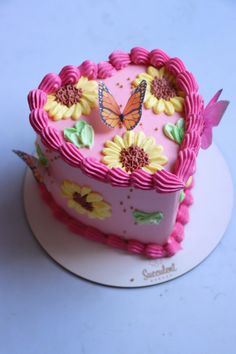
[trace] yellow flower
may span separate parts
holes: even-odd
[[[48,95],[46,104],[45,104],[44,108],[48,113],[50,117],[54,120],[58,120],[71,118],[75,120],[78,120],[82,114],[85,115],[89,115],[92,107],[96,106],[97,100],[97,82],[93,80],[88,80],[88,78],[82,76],[79,80],[75,85],[69,84],[63,86],[54,93]]]
[[[146,73],[139,74],[132,84],[135,86],[138,86],[142,80],[146,80],[147,84],[147,87],[144,102],[144,106],[148,109],[152,108],[153,112],[156,114],[163,112],[169,115],[173,115],[175,111],[178,112],[182,112],[184,100],[182,92],[178,90],[175,84],[175,80],[173,76],[162,66],[159,70],[151,66],[149,66]]]
[[[90,187],[86,186],[81,186],[78,184],[68,180],[64,180],[61,186],[61,190],[63,195],[68,199],[68,206],[76,210],[79,214],[86,215],[90,218],[97,218],[101,220],[111,216],[111,207],[108,203],[104,201],[102,195],[96,192],[93,192]]]
[[[155,138],[151,137],[146,137],[142,131],[138,132],[128,131],[124,133],[123,138],[118,135],[114,136],[113,141],[107,141],[103,150],[104,158],[103,156],[102,162],[110,168],[119,167],[126,171],[126,172],[131,173],[136,170],[141,169],[149,173],[154,173],[158,170],[162,170],[163,165],[167,163],[168,159],[166,156],[162,155],[163,150],[163,146],[156,144]]]

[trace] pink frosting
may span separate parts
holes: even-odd
[[[126,67],[127,65],[131,63],[131,61],[129,53],[122,51],[115,51],[109,56],[109,60],[112,65],[118,70],[119,70]]]
[[[185,108],[186,116],[185,125],[186,133],[194,130],[198,132],[200,137],[203,127],[204,123],[203,112],[204,106],[203,99],[197,93],[193,93],[191,94],[186,96],[185,101]]]
[[[137,65],[143,64],[147,65],[149,62],[149,51],[146,49],[142,47],[135,47],[131,50],[130,55],[131,61],[135,64],[139,64]]]
[[[74,144],[67,142],[60,147],[60,149],[61,155],[64,161],[65,161],[70,165],[74,167],[79,167],[83,159],[83,157],[80,151],[76,147]]]
[[[183,240],[184,236],[184,225],[180,222],[177,221],[172,232],[172,235],[177,242],[181,242]]]
[[[68,65],[64,67],[63,67],[59,74],[60,77],[62,81],[62,85],[70,84],[74,84],[77,82],[81,75],[80,71],[77,66]]]
[[[171,58],[166,62],[166,66],[169,72],[176,76],[180,73],[185,71],[186,70],[184,65],[182,61],[178,58]]]
[[[197,93],[191,93],[187,95],[185,99],[185,110],[186,116],[190,116],[194,114],[198,114],[198,113],[203,111],[204,105],[204,103],[202,97]]]
[[[58,90],[61,86],[62,82],[61,81],[60,75],[59,77],[58,75],[53,73],[50,73],[46,75],[41,82],[38,87],[41,90],[49,94],[54,92]]]
[[[47,101],[47,95],[44,91],[37,89],[30,91],[27,98],[28,98],[28,103],[31,111],[32,110],[36,108],[43,108],[45,104]]]
[[[164,170],[158,171],[153,175],[153,179],[155,184],[155,189],[159,192],[164,193],[168,193],[175,192],[184,188],[185,185],[183,181],[173,174],[163,169]]]
[[[134,187],[139,188],[144,190],[148,189],[147,190],[153,187],[153,182],[152,175],[142,170],[139,170],[132,173],[130,179],[131,177],[131,183]]]
[[[30,112],[29,119],[32,126],[37,133],[41,133],[42,130],[47,127],[48,123],[48,116],[46,112],[41,108],[37,109],[38,108],[34,109]]]
[[[179,178],[185,182],[186,182],[189,177],[195,172],[195,164],[196,156],[195,152],[192,149],[186,148],[185,149],[180,151],[177,159],[175,168],[175,172]]]
[[[103,61],[98,64],[98,76],[97,74],[98,79],[105,79],[112,76],[115,69],[114,68],[110,63],[106,61]]]
[[[60,133],[55,129],[51,127],[47,127],[42,130],[41,135],[43,144],[49,148],[50,148],[53,150],[57,151],[63,143],[63,140]]]
[[[167,243],[163,245],[160,245],[156,243],[145,243],[132,239],[126,240],[115,234],[106,234],[95,228],[79,221],[68,214],[57,204],[50,193],[47,189],[44,184],[39,184],[39,186],[42,198],[47,204],[53,212],[55,218],[66,225],[71,232],[80,236],[109,246],[115,248],[121,249],[134,254],[141,255],[145,257],[153,259],[165,257],[171,257],[181,249],[180,243],[184,237],[184,226],[189,220],[189,205],[184,200],[180,205],[177,215],[176,222],[169,239]],[[187,194],[192,194],[189,190]]]
[[[149,55],[150,63],[152,65],[155,67],[159,68],[164,65],[169,60],[169,56],[163,51],[159,49],[155,49],[151,51]]]
[[[79,67],[79,71],[80,70],[82,76],[85,76],[92,80],[97,78],[98,70],[98,65],[95,63],[89,60],[85,60]]]
[[[107,245],[112,246],[110,247],[121,249],[125,249],[126,242],[125,244],[122,239],[116,235],[112,234],[108,234],[107,236],[107,240],[106,241]]]
[[[186,203],[181,203],[177,214],[177,219],[176,217],[177,222],[183,224],[181,225],[186,225],[188,223],[189,219],[188,206],[184,204]]]
[[[187,132],[184,136],[184,138],[181,145],[181,150],[188,148],[194,150],[196,154],[198,153],[201,143],[201,139],[198,132],[196,131],[189,131],[191,132]]]
[[[130,185],[130,175],[121,169],[119,168],[113,168],[109,170],[107,176],[108,181],[114,186],[117,186],[126,187]]]
[[[90,176],[96,179],[101,180],[106,180],[108,171],[109,171],[108,167],[105,165],[100,163],[94,159],[92,158],[88,158],[84,159],[81,166],[84,172],[85,172]]]
[[[183,71],[185,72],[180,72],[177,77],[176,82],[179,88],[185,92],[187,94],[189,94],[198,90],[198,86],[196,81],[192,73],[191,73],[187,71]]]

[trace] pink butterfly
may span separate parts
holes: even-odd
[[[204,110],[203,115],[204,121],[204,125],[203,132],[201,138],[201,145],[202,149],[207,149],[212,143],[212,133],[213,127],[214,127],[218,126],[229,103],[230,102],[225,100],[217,101],[222,92],[222,89],[216,93],[207,105]]]

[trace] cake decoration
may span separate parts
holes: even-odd
[[[222,90],[219,90],[213,97],[207,105],[205,109],[203,114],[204,120],[204,126],[201,138],[201,146],[203,149],[207,149],[212,143],[212,133],[213,127],[214,127],[218,126],[229,103],[229,101],[224,100],[218,101],[218,99],[222,92]]]
[[[105,156],[102,158],[102,162],[110,168],[117,167],[122,169],[128,173],[132,173],[137,170],[142,169],[149,173],[153,173],[157,171],[162,169],[165,164],[167,163],[168,159],[163,153],[163,146],[157,145],[154,137],[146,137],[142,131],[138,132],[128,131],[123,134],[123,137],[116,135],[113,139],[113,141],[107,141],[105,144],[106,147],[102,151]]]
[[[55,92],[48,94],[46,103],[44,108],[48,113],[50,118],[54,120],[58,120],[72,118],[70,119],[78,120],[82,114],[86,115],[90,114],[91,109],[96,106],[97,98],[97,82],[93,80],[89,80],[87,77],[81,76],[77,83],[73,85],[71,84],[67,84],[58,88]]]
[[[88,148],[92,147],[92,146],[94,142],[94,132],[93,127],[83,120],[79,120],[72,128],[65,128],[64,131],[64,137],[79,148],[88,147]]]
[[[14,153],[22,159],[31,170],[36,181],[41,184],[42,182],[43,184],[43,175],[40,170],[40,165],[39,167],[38,159],[33,156],[26,153],[22,151],[18,150],[13,150]]]
[[[224,101],[217,102],[220,93],[217,93],[204,110],[204,101],[198,91],[198,86],[193,74],[188,71],[180,59],[170,57],[160,49],[149,50],[137,47],[128,52],[118,51],[112,53],[107,60],[97,64],[88,60],[77,66],[65,66],[58,74],[46,74],[37,89],[32,90],[28,96],[30,111],[30,122],[37,134],[37,143],[40,147],[41,152],[50,163],[49,168],[38,160],[34,162],[44,179],[38,184],[44,201],[48,204],[56,218],[67,225],[70,231],[81,236],[119,249],[153,258],[172,256],[181,248],[180,244],[184,235],[184,226],[189,220],[188,208],[193,202],[190,189],[193,185],[192,177],[196,170],[196,160],[200,147],[208,147],[211,142],[212,127],[218,124],[228,103]],[[127,113],[134,113],[126,110],[127,99],[138,92],[134,100],[135,119],[127,120]],[[48,99],[53,95],[52,106],[48,109]],[[101,114],[102,106],[106,107],[104,120]],[[115,110],[109,110],[110,101]],[[110,95],[107,88],[114,94],[115,99]],[[141,91],[137,88],[139,84],[143,86]],[[79,119],[77,125],[72,119]],[[104,123],[110,127],[114,129],[107,129]],[[142,110],[142,102],[146,108]],[[134,93],[130,92],[134,86]],[[108,101],[103,97],[109,97]]]
[[[87,186],[82,186],[76,183],[66,180],[64,180],[61,186],[61,191],[63,195],[68,199],[68,207],[76,210],[80,214],[86,214],[90,218],[97,218],[101,220],[111,216],[111,207],[108,203],[104,201],[102,195],[96,192],[93,192],[91,188]]]
[[[161,212],[146,212],[139,210],[134,210],[133,213],[132,213],[136,223],[139,224],[151,224],[158,225],[164,217],[164,214]]]
[[[133,93],[130,97],[122,113],[119,106],[114,98],[111,94],[106,86],[103,82],[99,82],[99,87],[98,91],[100,116],[102,120],[107,126],[111,128],[120,127],[124,126],[127,130],[131,130],[135,128],[139,122],[141,118],[142,112],[142,105],[144,98],[147,84],[145,80],[142,80],[139,84]]]
[[[48,167],[49,163],[49,162],[46,156],[42,151],[39,144],[36,143],[35,145],[36,147],[36,152],[38,156],[38,159],[41,164],[46,167]]]
[[[184,190],[181,190],[180,193],[179,198],[179,202],[182,203],[183,202],[185,198],[185,194]]]
[[[181,118],[174,124],[172,123],[168,123],[164,125],[163,130],[164,134],[170,139],[174,141],[178,144],[181,144],[182,141],[184,136],[184,120],[185,119]]]
[[[174,77],[168,72],[164,66],[159,69],[152,66],[147,67],[147,72],[139,74],[133,82],[134,87],[135,86],[139,85],[142,80],[146,80],[147,86],[145,98],[144,103],[145,108],[149,109],[152,108],[154,113],[158,114],[162,112],[166,113],[168,115],[173,115],[174,112],[182,112],[183,108],[184,99],[183,94],[177,87]]]

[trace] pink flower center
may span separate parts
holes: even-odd
[[[120,161],[122,165],[123,168],[125,168],[126,172],[132,172],[143,167],[144,167],[149,164],[149,159],[148,154],[143,150],[145,149],[133,145],[127,148],[123,148],[120,153]]]
[[[67,84],[59,89],[56,93],[55,95],[56,97],[56,101],[68,107],[71,107],[72,105],[77,103],[80,102],[82,95],[82,90],[80,87],[79,89],[75,87],[75,86],[71,84]]]
[[[170,81],[167,78],[163,77],[161,78],[155,77],[152,82],[151,85],[151,92],[157,99],[161,99],[162,98],[166,100],[170,100],[170,98],[172,98],[177,95],[177,91],[175,85]]]
[[[81,205],[85,210],[92,212],[94,208],[92,204],[93,203],[87,202],[86,197],[87,195],[82,196],[82,195],[77,192],[74,192],[73,195],[73,200],[77,203]]]

